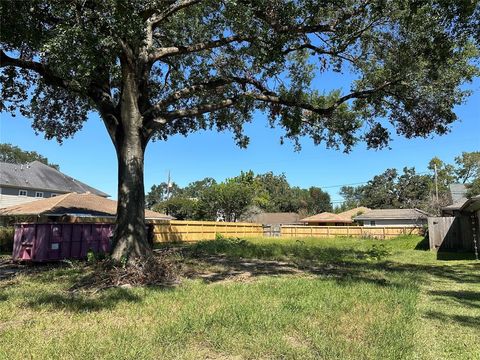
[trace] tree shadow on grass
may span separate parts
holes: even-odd
[[[355,281],[369,283],[381,286],[403,287],[410,286],[413,280],[421,279],[426,275],[433,275],[438,278],[463,283],[480,283],[480,264],[456,265],[448,266],[425,264],[409,264],[387,261],[388,251],[380,246],[362,250],[350,248],[305,246],[302,242],[291,244],[257,244],[245,241],[222,241],[204,242],[180,246],[174,245],[179,249],[175,255],[179,257],[183,267],[183,275],[189,278],[199,278],[208,283],[236,280],[266,276],[304,275],[334,280],[341,284],[348,284]],[[48,306],[75,312],[90,311],[97,311],[114,307],[118,303],[124,301],[130,302],[141,301],[142,297],[125,288],[116,288],[103,292],[99,295],[61,293],[33,295],[26,305],[36,308]],[[71,288],[85,273],[86,265],[79,264],[72,266],[59,264],[39,268],[46,270],[31,274],[38,281],[44,283],[63,282],[62,287]]]
[[[456,315],[451,315],[436,311],[431,311],[424,315],[428,318],[438,320],[444,322],[455,322],[461,325],[466,327],[470,327],[477,331],[480,327],[480,316]]]
[[[340,283],[345,283],[353,281],[359,281],[371,283],[376,285],[385,286],[389,285],[394,286],[398,285],[378,272],[381,266],[375,266],[372,264],[362,264],[353,262],[303,263],[297,263],[281,261],[273,261],[257,259],[232,259],[222,256],[212,256],[196,260],[201,263],[200,270],[192,269],[187,269],[183,275],[190,278],[198,278],[207,283],[230,281],[243,281],[262,276],[268,276],[272,277],[290,275],[305,275],[334,280]]]
[[[30,308],[37,309],[50,308],[58,310],[64,310],[77,313],[98,311],[115,308],[119,303],[126,302],[139,302],[143,300],[142,297],[125,288],[115,288],[102,293],[101,295],[96,296],[89,294],[56,293],[50,294],[48,293],[44,294],[34,295],[33,298],[25,302],[25,306]]]
[[[430,295],[435,296],[436,299],[444,302],[453,303],[453,305],[457,304],[468,307],[475,308],[480,308],[480,292],[474,291],[449,291],[433,290],[428,292]]]
[[[440,249],[437,253],[437,260],[445,261],[466,260],[475,260],[475,256],[473,252],[462,251],[454,252],[450,252],[440,251]]]
[[[207,241],[183,246],[181,250],[184,262],[187,266],[186,277],[200,278],[207,282],[214,282],[228,280],[237,277],[249,278],[266,275],[270,276],[291,275],[300,273],[334,279],[340,282],[361,281],[386,286],[403,286],[407,283],[401,280],[407,278],[414,280],[430,275],[458,282],[480,283],[480,264],[445,266],[438,264],[410,264],[400,263],[384,260],[390,255],[388,250],[381,245],[362,250],[355,248],[319,247],[306,246],[300,242],[293,244],[278,244],[274,243],[260,244],[240,240],[235,241],[227,240]],[[473,271],[472,267],[478,267],[478,272]],[[400,278],[401,282],[395,282]],[[391,275],[402,275],[396,277]]]

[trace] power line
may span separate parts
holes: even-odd
[[[323,186],[317,186],[320,187],[322,189],[335,188],[339,187],[346,186],[360,185],[365,184],[371,181],[372,180],[368,180],[368,181],[354,183],[344,184],[333,185]],[[428,171],[423,171],[425,172],[415,173],[415,175],[423,175],[431,173]],[[379,175],[374,175],[377,176]]]

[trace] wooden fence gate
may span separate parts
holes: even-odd
[[[472,250],[473,248],[472,231],[471,224],[468,217],[461,216],[459,217],[428,217],[429,241],[430,249],[435,251],[442,250]]]

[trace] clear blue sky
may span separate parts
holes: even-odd
[[[145,186],[147,193],[151,186],[166,180],[167,174],[171,170],[172,179],[181,186],[208,176],[220,181],[250,169],[257,173],[272,171],[276,173],[285,173],[291,185],[303,187],[317,186],[328,189],[334,202],[340,200],[338,185],[364,182],[388,168],[414,167],[420,172],[426,171],[427,162],[436,155],[448,163],[463,151],[480,151],[480,78],[473,83],[467,86],[475,92],[465,104],[455,109],[460,121],[453,124],[451,134],[425,139],[406,140],[395,136],[390,150],[367,150],[364,145],[357,145],[349,155],[332,149],[328,150],[323,146],[314,146],[309,139],[304,139],[302,152],[296,153],[291,143],[280,144],[281,130],[269,128],[265,116],[257,114],[252,123],[246,125],[246,133],[251,139],[249,147],[245,150],[236,147],[231,134],[205,131],[190,135],[186,138],[182,136],[173,136],[168,141],[150,143],[147,149],[145,163]],[[31,121],[19,115],[14,118],[0,113],[0,142],[12,143],[26,150],[34,150],[47,157],[51,162],[59,164],[63,172],[116,197],[117,191],[117,168],[114,148],[98,116],[92,113],[84,127],[74,138],[65,140],[62,146],[53,140],[47,141],[40,135],[36,136],[30,126]],[[323,79],[327,89],[346,85],[327,77]]]

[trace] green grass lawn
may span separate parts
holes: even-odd
[[[436,260],[436,254],[419,249],[420,237],[404,237],[392,240],[322,239],[256,239],[245,241],[222,240],[175,246],[178,260],[181,264],[182,282],[175,287],[115,288],[96,293],[71,293],[68,289],[89,271],[84,264],[58,267],[42,267],[40,271],[26,271],[12,278],[0,281],[0,359],[46,358],[51,359],[259,359],[480,359],[480,264],[473,260]],[[455,254],[446,254],[445,258],[454,258]]]

